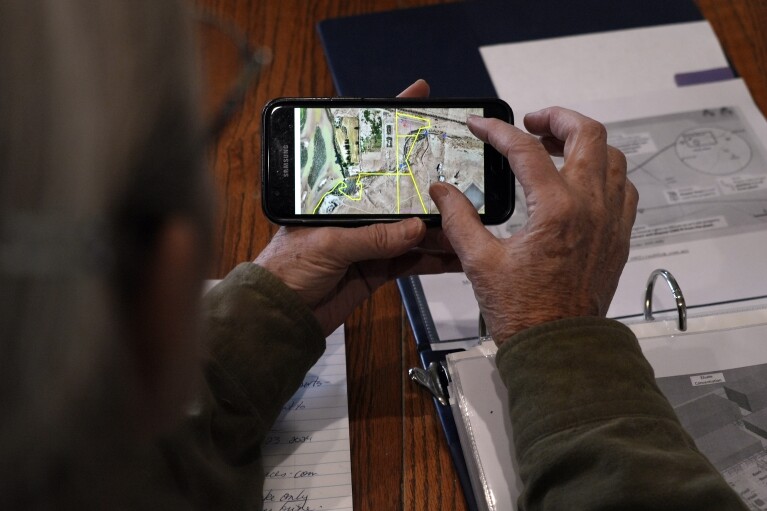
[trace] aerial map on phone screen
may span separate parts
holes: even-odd
[[[485,203],[483,143],[468,131],[466,121],[469,114],[482,115],[482,108],[296,108],[296,163],[296,214],[437,214],[438,210],[429,197],[428,190],[432,182],[439,181],[451,183],[464,193],[480,213],[484,212]]]

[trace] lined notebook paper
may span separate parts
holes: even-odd
[[[352,510],[352,495],[345,349],[343,326],[328,337],[326,352],[306,375],[300,389],[284,406],[281,414],[263,443],[263,457],[266,476],[264,486],[263,511]]]

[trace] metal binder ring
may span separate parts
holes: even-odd
[[[678,313],[678,327],[680,331],[685,331],[687,327],[687,313],[685,300],[680,287],[676,280],[670,272],[664,269],[656,269],[651,274],[646,285],[646,289],[644,307],[644,316],[645,320],[650,321],[654,320],[652,313],[652,300],[655,281],[658,276],[662,276],[668,285],[675,299]]]

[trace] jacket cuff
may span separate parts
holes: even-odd
[[[211,360],[207,373],[208,382],[216,399],[232,412],[250,415],[260,418],[266,428],[275,420],[283,404],[296,390],[309,370],[325,350],[325,337],[313,313],[297,294],[267,270],[253,263],[244,263],[237,266],[225,279],[206,294],[204,301],[206,317],[206,337]]]
[[[673,410],[656,385],[652,368],[646,360],[632,331],[620,322],[601,318],[590,317],[558,320],[525,330],[513,336],[498,349],[496,362],[509,393],[510,412],[516,450],[520,458],[538,440],[570,429],[619,417],[641,416],[677,420]]]

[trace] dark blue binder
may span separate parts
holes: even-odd
[[[471,0],[464,2],[452,3],[320,21],[318,30],[338,94],[345,96],[370,97],[386,97],[397,93],[418,78],[424,78],[431,84],[433,97],[493,97],[496,93],[477,48],[487,45],[701,20],[702,15],[691,0],[645,0],[641,2],[616,2],[612,0]]]
[[[443,363],[447,355],[459,350],[445,350],[435,349],[440,342],[430,314],[418,276],[413,276],[399,279],[397,283],[403,299],[405,310],[413,330],[419,357],[423,368],[428,368],[432,362]],[[470,511],[478,510],[467,466],[461,447],[459,435],[453,415],[451,406],[440,403],[435,396],[433,399],[441,425],[444,431],[456,471],[462,486],[467,506]],[[443,380],[441,384],[446,388],[447,382]]]

